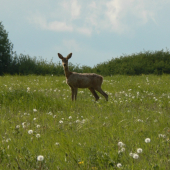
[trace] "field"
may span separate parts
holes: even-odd
[[[170,166],[170,75],[164,75],[162,76],[144,75],[142,76],[120,76],[104,77],[102,88],[109,96],[109,102],[105,101],[104,97],[99,94],[100,98],[98,102],[95,102],[93,97],[88,89],[79,89],[76,103],[71,101],[71,91],[69,87],[65,82],[65,77],[47,76],[6,76],[0,77],[0,118],[1,122],[0,129],[1,136],[0,143],[0,169],[12,169],[29,170],[33,169],[46,170],[75,170],[79,169],[94,170],[116,169],[135,170],[159,170],[168,170]]]

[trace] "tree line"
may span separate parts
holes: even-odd
[[[136,53],[129,55],[123,55],[118,58],[113,58],[109,61],[104,62],[100,63],[93,67],[85,66],[74,65],[70,62],[69,67],[70,71],[73,71],[81,73],[91,73],[91,72],[103,75],[103,76],[120,75],[130,75],[153,74],[157,75],[166,74],[170,74],[170,53],[168,49],[164,50],[156,51],[144,51]],[[37,59],[36,57],[30,57],[29,55],[19,54],[13,51],[13,46],[12,42],[8,39],[8,34],[1,22],[0,23],[0,75],[10,74],[13,75],[17,74],[18,75],[27,75],[31,74],[40,75],[46,75],[51,74],[60,76],[64,74],[62,65],[59,61],[59,63],[48,62],[41,58]]]

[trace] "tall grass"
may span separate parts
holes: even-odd
[[[107,103],[102,95],[99,102],[94,102],[94,98],[87,89],[79,89],[77,102],[71,102],[71,92],[65,81],[65,77],[49,76],[31,76],[6,76],[0,77],[0,118],[1,122],[0,131],[1,135],[0,146],[0,169],[58,169],[62,170],[89,169],[123,169],[127,170],[150,169],[169,169],[170,165],[170,90],[170,77],[165,75],[161,76],[155,76],[151,75],[145,76],[119,76],[105,77],[102,89],[109,94],[109,100]],[[141,154],[136,151],[140,148],[143,150]],[[144,141],[147,137],[151,141],[147,143]],[[39,155],[42,155],[43,160],[39,161]]]

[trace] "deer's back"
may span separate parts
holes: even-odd
[[[99,86],[101,86],[103,79],[103,77],[99,75],[92,73],[75,73],[73,72],[69,77],[67,80],[67,84],[72,87],[79,88],[89,88]]]

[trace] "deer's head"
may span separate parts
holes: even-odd
[[[63,67],[67,67],[68,65],[68,60],[72,57],[72,53],[68,54],[67,57],[63,57],[60,53],[58,53],[58,57],[62,60]]]

